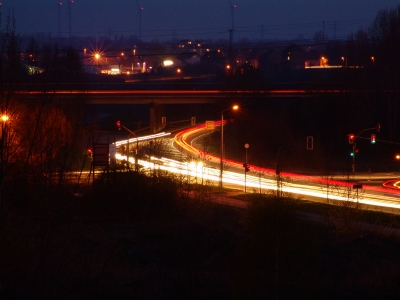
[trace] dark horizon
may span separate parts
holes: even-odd
[[[112,2],[103,0],[97,1],[90,0],[86,1],[61,1],[62,5],[57,1],[47,1],[41,5],[23,0],[13,0],[12,3],[3,0],[1,8],[3,25],[8,14],[12,11],[16,19],[17,31],[24,35],[31,35],[42,33],[47,35],[67,37],[74,36],[126,36],[136,36],[145,41],[177,39],[229,39],[229,31],[233,29],[235,41],[245,38],[252,40],[280,40],[301,38],[312,39],[315,33],[320,31],[330,38],[343,39],[353,32],[369,26],[380,10],[395,8],[399,3],[395,0],[387,0],[378,2],[357,0],[350,3],[344,0],[336,1],[333,5],[328,1],[324,1],[295,4],[287,0],[269,4],[256,0],[222,1],[218,3],[208,0],[197,3],[191,3],[181,0],[165,3],[158,3],[154,0],[138,1],[117,0]]]

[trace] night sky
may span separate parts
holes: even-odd
[[[252,39],[289,39],[301,37],[311,39],[315,32],[322,30],[331,38],[346,38],[350,33],[367,26],[371,23],[379,10],[389,8],[395,8],[400,0],[260,0],[136,0],[81,0],[75,0],[71,7],[71,32],[73,36],[124,36],[139,35],[139,17],[138,8],[143,7],[141,14],[141,36],[143,41],[164,40],[175,38],[183,39],[208,38],[214,39],[229,38],[228,29],[232,28],[232,12],[231,5],[238,6],[234,10],[234,18],[235,40],[245,38]],[[59,31],[59,19],[61,36],[69,37],[69,17],[68,0],[61,0],[62,6],[58,5],[59,1],[53,0],[3,0],[1,10],[3,27],[7,16],[13,8],[17,26],[17,32],[30,35],[40,32],[57,36]]]

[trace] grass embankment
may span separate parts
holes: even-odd
[[[361,230],[351,221],[360,219],[359,210],[338,207],[328,211],[331,215],[345,217],[348,222],[335,227],[330,223],[315,223],[299,218],[298,211],[313,208],[313,212],[323,212],[322,205],[271,196],[260,197],[256,194],[236,195],[239,199],[243,197],[250,204],[245,209],[215,204],[216,188],[212,186],[188,185],[183,181],[158,172],[148,176],[134,172],[114,172],[100,177],[78,197],[55,190],[57,197],[27,191],[25,198],[10,199],[3,211],[0,227],[0,278],[1,282],[0,299],[53,299],[62,297],[66,299],[249,299],[378,299],[399,299],[400,241]]]
[[[297,210],[302,212],[315,214],[323,216],[329,215],[334,210],[346,209],[358,212],[357,214],[362,216],[361,218],[363,222],[383,226],[387,226],[395,228],[400,228],[400,211],[394,209],[390,212],[380,211],[380,207],[375,207],[359,205],[354,201],[331,201],[330,204],[321,202],[311,201],[302,198],[301,200],[288,198],[289,200],[296,204]],[[260,199],[260,197],[269,197],[270,195],[251,193],[241,193],[237,192],[229,197],[244,201],[251,202]]]

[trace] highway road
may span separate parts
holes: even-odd
[[[275,175],[275,170],[261,167],[254,165],[250,165],[250,171],[246,175],[245,182],[243,163],[224,159],[223,186],[243,190],[246,183],[246,191],[254,193],[268,193],[276,191],[298,197],[302,199],[327,203],[333,201],[358,201],[361,205],[375,210],[389,212],[400,212],[400,190],[386,187],[363,184],[361,188],[355,188],[354,184],[341,180],[337,180],[333,177],[328,179],[323,177],[298,174],[287,172],[281,172],[279,176]],[[217,185],[219,181],[220,171],[220,156],[205,152],[196,147],[197,142],[207,131],[204,123],[181,131],[172,137],[168,136],[171,146],[186,154],[186,160],[180,161],[165,157],[161,158],[150,158],[143,160],[139,160],[139,164],[145,168],[152,169],[159,169],[180,174],[184,179],[193,183],[204,184],[212,182]],[[118,153],[116,159],[127,159]],[[134,158],[130,156],[130,162],[134,164]],[[216,121],[215,125],[220,127],[220,121]]]

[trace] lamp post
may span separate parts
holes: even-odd
[[[97,70],[95,71],[98,72],[99,70],[99,62],[101,58],[101,54],[99,52],[95,52],[93,55],[94,61],[95,61]]]
[[[232,29],[234,32],[234,10],[235,10],[237,6],[236,5],[232,5],[231,7],[232,19]]]
[[[224,112],[230,110],[236,110],[240,107],[237,105],[232,106],[232,107],[221,111],[221,136],[220,155],[220,191],[222,190],[223,182],[222,184],[223,178],[223,163],[224,145],[224,133],[223,129],[224,121]]]
[[[136,139],[136,143],[135,158],[135,171],[138,171],[138,139],[137,135],[129,130],[128,130],[130,133],[128,137],[127,146],[128,146],[127,153],[127,160],[129,164],[129,140],[132,134],[133,135],[134,135]],[[126,129],[123,125],[122,127],[124,127]]]
[[[2,4],[0,1],[0,32],[2,28],[1,25],[1,10]]]
[[[136,0],[137,10],[138,8],[139,22],[139,40],[141,43],[141,39],[142,25],[142,19],[141,14],[144,9],[144,8],[139,6],[138,1]]]
[[[62,4],[62,3],[61,0],[58,4],[58,37],[59,39],[61,35],[60,26],[60,12]]]
[[[7,114],[3,114],[1,117],[2,126],[1,129],[1,150],[0,148],[1,154],[1,178],[0,183],[1,193],[0,212],[2,210],[5,194],[6,172],[6,167],[5,160],[6,156],[5,149],[7,146],[7,141],[4,140],[7,138],[6,122],[9,120],[9,116]]]
[[[279,160],[280,162],[280,152],[283,146],[281,146],[278,150],[276,160],[276,174],[277,192],[277,198],[280,198],[282,194],[281,190],[280,192],[282,186],[281,177],[280,172],[281,174],[281,166]]]
[[[68,0],[68,8],[69,24],[69,38],[71,38],[71,17],[72,9],[72,5],[74,2],[74,0]]]
[[[244,146],[245,150],[245,166],[244,170],[245,174],[245,194],[246,192],[247,182],[246,178],[247,179],[246,177],[248,169],[246,168],[248,168],[247,161],[248,161],[247,157],[247,153],[249,146],[249,145],[247,142]]]
[[[127,144],[127,161],[129,164],[129,140],[132,134],[133,135],[136,137],[136,143],[135,160],[135,171],[138,171],[138,138],[136,134],[132,131],[123,125],[122,125],[120,121],[117,121],[116,124],[119,131],[121,128],[121,127],[128,131],[130,133],[128,137]]]

